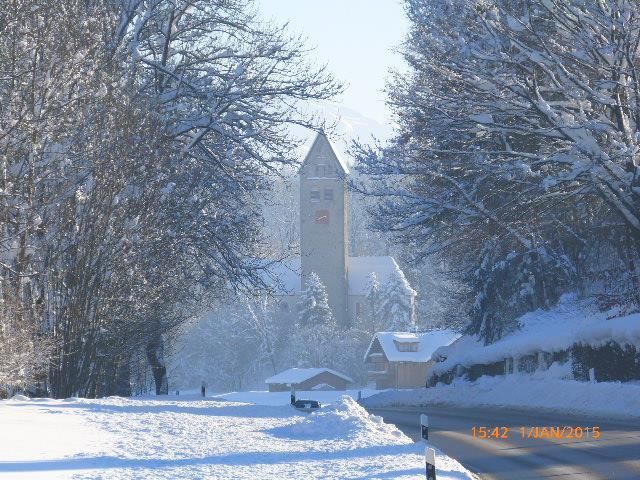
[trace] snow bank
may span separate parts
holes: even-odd
[[[474,382],[457,379],[450,385],[439,384],[433,388],[398,391],[390,391],[369,397],[362,402],[368,407],[399,406],[417,406],[438,404],[467,407],[501,406],[522,409],[532,409],[573,414],[581,414],[611,418],[640,418],[640,385],[615,383],[598,383],[594,384],[562,379],[567,373],[562,365],[555,364],[548,372],[537,372],[532,376],[522,374],[516,375],[490,377],[485,375]]]
[[[29,401],[32,400],[28,397],[24,395],[20,394],[14,394],[10,399],[10,400],[17,401]]]
[[[457,365],[469,367],[475,364],[488,364],[504,360],[505,358],[528,355],[541,351],[551,353],[567,350],[575,343],[597,347],[603,345],[612,340],[622,345],[627,344],[640,346],[640,314],[636,314],[610,319],[614,312],[599,312],[590,302],[578,301],[574,295],[564,295],[556,307],[548,311],[540,310],[523,315],[518,321],[520,328],[487,347],[475,337],[465,336],[451,346],[438,349],[433,355],[434,359],[446,357],[446,360],[434,366],[432,373],[439,374],[451,370]]]
[[[394,426],[383,422],[381,417],[370,414],[349,396],[342,396],[340,400],[309,415],[305,415],[304,420],[298,423],[294,423],[288,426],[275,429],[273,433],[283,437],[311,439],[316,438],[338,438],[352,442],[360,447],[402,444],[412,444],[412,441]]]

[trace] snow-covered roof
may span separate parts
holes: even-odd
[[[434,366],[434,373],[442,373],[460,365],[467,367],[477,364],[488,364],[519,356],[524,356],[541,351],[551,353],[567,350],[575,343],[597,347],[612,341],[619,343],[640,346],[640,313],[609,319],[615,312],[599,312],[591,303],[578,301],[574,295],[564,295],[558,305],[548,311],[542,310],[527,313],[518,319],[520,329],[506,335],[495,343],[487,345],[474,336],[464,336],[460,341],[448,348],[439,349],[434,356],[447,357],[444,361]]]
[[[366,295],[370,272],[376,272],[378,279],[382,282],[398,268],[397,264],[392,256],[366,256],[362,257],[348,257],[348,294],[353,295]],[[265,281],[271,284],[278,293],[284,295],[295,295],[301,292],[301,264],[299,256],[271,264],[266,268]],[[416,294],[407,283],[407,294]]]
[[[350,383],[354,381],[349,377],[337,371],[327,368],[291,368],[266,379],[264,383],[271,384],[297,384],[305,381],[325,372],[329,373],[341,378]]]
[[[451,330],[435,330],[433,331],[420,333],[400,332],[379,332],[375,334],[365,355],[365,361],[369,354],[371,348],[377,339],[381,346],[388,361],[393,362],[413,362],[422,363],[431,360],[432,355],[439,347],[451,344],[461,336],[460,334]],[[418,343],[417,351],[400,351],[397,346],[404,343]]]
[[[395,332],[393,335],[393,339],[395,342],[402,343],[415,343],[420,341],[419,337],[414,333],[400,332]]]

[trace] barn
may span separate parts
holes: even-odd
[[[289,391],[292,386],[297,390],[301,391],[318,390],[340,390],[344,391],[349,383],[354,383],[351,378],[341,373],[331,369],[325,368],[291,368],[264,380],[268,385],[269,392]]]

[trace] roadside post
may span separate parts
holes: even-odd
[[[426,477],[426,480],[436,480],[435,457],[435,450],[426,446],[425,451]]]
[[[429,429],[428,416],[425,414],[421,414],[420,417],[421,434],[421,438],[426,442],[428,441],[428,435]]]
[[[292,405],[295,404],[296,399],[295,394],[295,389],[293,385],[291,385],[290,390],[290,402]]]
[[[596,383],[595,372],[595,368],[590,368],[589,371],[589,379],[591,384],[595,384]]]
[[[436,480],[435,459],[435,453],[434,449],[428,447],[429,431],[429,426],[428,415],[424,414],[420,414],[420,420],[421,438],[425,444],[425,456],[426,478],[428,480]]]

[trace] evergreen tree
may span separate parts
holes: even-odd
[[[328,303],[328,298],[326,288],[316,273],[312,272],[309,277],[306,288],[302,293],[299,305],[299,326],[304,327],[332,326],[336,323]]]
[[[366,300],[366,311],[357,320],[359,327],[365,332],[371,335],[384,329],[384,318],[382,314],[382,292],[379,278],[376,272],[369,272],[365,294]]]
[[[415,320],[413,315],[412,300],[416,293],[410,286],[404,275],[396,264],[394,271],[388,277],[383,291],[381,307],[382,316],[386,329],[392,331],[409,331],[415,324]]]

